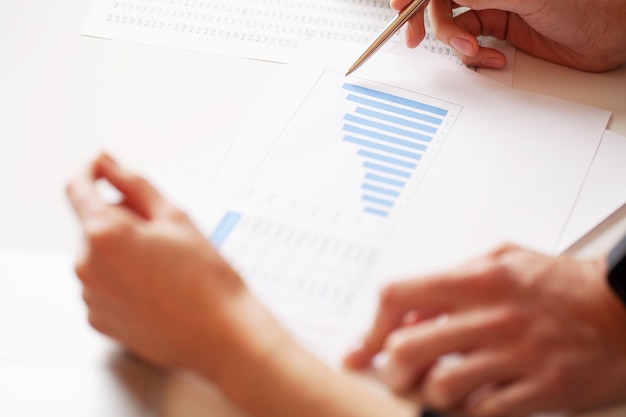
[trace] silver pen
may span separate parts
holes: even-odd
[[[426,4],[428,0],[414,0],[397,14],[397,15],[377,36],[359,57],[346,73],[346,76],[352,73],[366,61],[370,57],[389,39],[421,8]]]

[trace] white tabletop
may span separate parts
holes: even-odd
[[[28,297],[28,289],[10,284],[10,280],[21,280],[51,290],[51,295],[12,304],[29,307],[23,311],[36,317],[37,306],[54,308],[51,298],[73,295],[66,300],[72,312],[81,314],[82,305],[71,272],[69,253],[74,251],[81,235],[64,196],[64,185],[71,174],[102,149],[110,152],[122,162],[142,172],[149,172],[172,158],[235,129],[243,121],[262,92],[281,71],[283,65],[78,36],[91,5],[87,0],[4,0],[0,2],[0,231],[0,275],[1,292],[15,291],[17,297]],[[33,361],[4,362],[0,351],[0,392],[20,381],[28,387],[32,415],[81,415],[99,404],[109,403],[98,415],[135,416],[141,415],[194,416],[210,408],[212,416],[238,415],[212,388],[188,375],[168,377],[119,355],[119,350],[84,327],[82,320],[71,325],[76,332],[86,332],[81,342],[93,347],[100,359],[87,357],[88,367],[70,366],[34,349],[31,356],[20,347],[32,344],[15,336],[13,348]],[[536,60],[518,52],[513,86],[607,108],[614,113],[609,129],[626,136],[626,67],[607,74],[583,73]],[[604,251],[626,231],[626,210],[614,216],[575,249],[582,254]],[[45,267],[55,268],[54,276],[69,278],[60,285],[45,286]],[[75,407],[56,410],[52,398],[76,398]],[[41,330],[45,324],[24,319],[24,326],[32,325],[34,332]],[[595,413],[594,416],[624,415],[624,409]],[[76,315],[57,312],[48,319],[65,320]],[[16,322],[4,320],[5,331],[17,331]],[[159,409],[141,405],[152,401],[158,396]],[[19,268],[20,264],[36,262],[39,266]],[[16,250],[28,253],[5,255]]]

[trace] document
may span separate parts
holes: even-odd
[[[351,43],[365,47],[396,13],[389,6],[387,0],[246,0],[234,2],[227,0],[94,0],[94,4],[83,30],[84,35],[98,37],[257,59],[287,63],[299,46],[312,37]],[[426,20],[428,33],[421,47],[441,57],[463,65],[451,48],[436,39]],[[400,32],[389,43],[401,47],[396,50],[409,56],[412,51],[404,47],[404,36]],[[507,44],[500,44],[512,65],[515,49]],[[508,83],[512,82],[512,68],[506,70]]]
[[[351,77],[344,77],[354,46],[325,48],[321,42],[298,56],[249,122],[240,132],[217,176],[212,192],[196,199],[193,211],[212,241],[241,274],[252,290],[298,339],[323,356],[339,352],[364,329],[373,313],[377,290],[383,283],[451,266],[507,240],[554,255],[609,119],[610,112],[553,98],[514,90],[478,75],[435,60],[425,60],[417,72],[409,59],[389,53],[377,55]],[[405,71],[388,71],[389,66]]]

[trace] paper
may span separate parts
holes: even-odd
[[[516,91],[462,69],[425,62],[417,75],[409,59],[392,54],[377,55],[353,76],[345,78],[341,72],[352,53],[336,50],[336,57],[320,44],[301,54],[311,59],[296,60],[247,126],[243,128],[220,172],[221,179],[212,191],[195,202],[197,212],[224,213],[205,222],[222,254],[236,267],[251,288],[297,337],[335,353],[366,325],[380,283],[452,265],[506,240],[555,254],[559,239],[584,181],[609,118],[610,112],[552,98]],[[321,329],[334,337],[317,338],[313,329]],[[390,73],[389,66],[405,70]],[[219,209],[215,195],[224,203]]]
[[[387,0],[289,0],[247,0],[235,2],[224,0],[95,0],[94,4],[83,31],[84,35],[215,53],[249,58],[282,62],[288,62],[296,50],[306,41],[314,37],[366,46],[396,13],[389,6]],[[462,64],[453,50],[435,38],[426,20],[428,34],[421,47],[449,60]],[[507,74],[506,81],[509,85],[512,81],[512,64],[514,60],[514,48],[507,44],[500,44],[511,65],[510,70],[500,71],[498,75]],[[389,43],[402,46],[397,50],[408,55],[412,53],[404,45],[402,33],[398,33]]]
[[[584,186],[581,191],[559,244],[559,251],[566,250],[626,203],[626,157],[626,138],[610,131],[606,131],[588,174]]]

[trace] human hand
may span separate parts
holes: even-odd
[[[450,271],[389,285],[381,292],[379,309],[373,325],[360,346],[345,357],[345,364],[352,367],[364,367],[379,351],[388,355],[381,372],[392,389],[401,392],[419,388],[426,405],[444,411],[458,411],[464,415],[485,417],[522,416],[539,411],[574,410],[607,403],[626,398],[626,310],[606,283],[606,259],[577,260],[566,257],[551,257],[514,246],[506,245]],[[454,353],[461,354],[459,363],[447,366],[441,358]]]
[[[337,374],[303,350],[253,297],[236,274],[184,214],[166,202],[149,183],[118,165],[109,156],[101,155],[69,183],[67,192],[84,230],[86,247],[76,266],[76,271],[83,284],[83,295],[88,307],[90,323],[99,331],[117,340],[135,354],[157,365],[170,368],[186,368],[212,380],[229,399],[252,415],[260,417],[314,417],[318,416],[341,417],[408,416],[406,407],[390,399],[372,395],[348,376]],[[121,204],[111,206],[101,199],[96,190],[97,179],[105,179],[120,191],[124,198]]]
[[[507,41],[524,52],[560,64],[584,70],[599,72],[616,68],[626,61],[626,0],[579,0],[566,2],[554,0],[431,0],[428,8],[430,22],[435,34],[440,40],[454,48],[464,63],[473,66],[500,68],[505,65],[505,56],[497,50],[480,46],[475,38],[481,35],[491,36]],[[424,34],[417,29],[424,24],[418,15],[409,22],[407,34],[407,45],[412,46],[419,44]],[[392,0],[392,6],[399,9],[405,6],[410,0]],[[453,9],[469,6],[470,10],[453,17]]]
[[[89,321],[95,329],[117,340],[135,354],[160,366],[196,368],[207,365],[205,359],[219,357],[219,361],[226,362],[232,347],[229,342],[246,331],[238,320],[249,320],[247,312],[254,305],[242,281],[191,222],[185,214],[171,205],[145,180],[119,166],[108,156],[102,155],[76,176],[67,187],[68,196],[81,222],[85,239],[85,250],[76,265],[76,271],[83,284],[83,295],[88,307]],[[106,204],[96,190],[97,179],[105,179],[121,192],[124,202],[116,205]],[[215,372],[210,362],[208,374]]]

